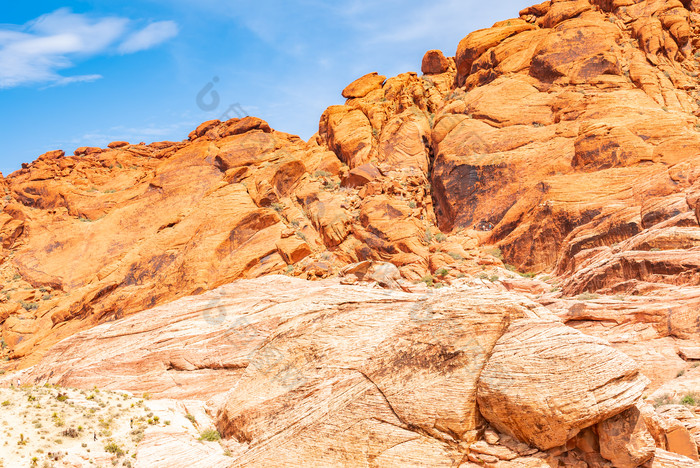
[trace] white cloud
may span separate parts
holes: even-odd
[[[102,75],[96,74],[92,74],[88,75],[78,75],[67,77],[63,77],[51,84],[46,87],[47,88],[59,86],[63,86],[74,83],[85,82],[90,82],[95,81],[102,78]]]
[[[122,53],[131,53],[147,49],[159,44],[177,35],[177,25],[170,21],[165,21],[153,23],[138,31],[132,32],[130,27],[133,22],[126,18],[114,17],[93,18],[87,15],[72,13],[68,8],[63,8],[42,16],[24,25],[0,25],[0,89],[30,84],[48,84],[47,87],[64,85],[72,83],[93,81],[102,77],[98,74],[63,76],[58,72],[73,67],[79,60],[102,54],[114,53],[117,43],[122,42],[118,50]]]
[[[141,30],[133,34],[124,41],[119,47],[120,53],[132,53],[148,49],[160,44],[174,37],[178,34],[178,27],[176,23],[172,21],[161,21],[150,24]]]

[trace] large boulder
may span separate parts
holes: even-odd
[[[362,98],[374,90],[381,88],[387,77],[379,75],[377,72],[372,72],[357,79],[348,85],[342,92],[342,96],[346,98]]]
[[[478,400],[481,413],[496,428],[540,449],[548,449],[563,445],[582,429],[605,420],[631,407],[640,397],[649,380],[638,372],[638,366],[627,356],[615,350],[606,342],[586,335],[563,325],[540,320],[520,320],[513,323],[497,343],[490,358],[479,379]]]
[[[496,46],[509,37],[528,30],[535,29],[535,26],[520,19],[512,19],[514,20],[504,21],[499,23],[493,27],[476,31],[469,34],[459,43],[455,58],[459,80],[464,80],[470,73],[472,65],[479,57],[490,49]]]
[[[422,60],[421,71],[425,74],[438,74],[446,72],[449,68],[450,62],[444,55],[442,51],[438,50],[429,50],[424,56]]]
[[[613,417],[598,424],[597,431],[599,436],[600,450],[601,455],[612,462],[616,467],[625,468],[635,468],[643,464],[652,458],[656,449],[655,441],[648,429],[641,413],[637,407],[633,407]]]

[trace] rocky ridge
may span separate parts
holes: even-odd
[[[319,460],[341,462],[335,456],[352,456],[347,463],[408,464],[413,449],[449,463],[503,464],[534,450],[539,456],[512,466],[541,466],[540,462],[599,466],[690,466],[697,457],[698,428],[693,414],[649,408],[642,400],[678,403],[700,392],[700,329],[697,242],[700,237],[697,166],[699,143],[700,4],[693,0],[576,0],[547,2],[522,10],[519,16],[465,36],[453,57],[429,50],[422,61],[422,75],[406,73],[390,79],[372,72],[343,89],[346,104],[329,107],[320,118],[319,132],[308,141],[274,130],[257,117],[202,123],[185,141],[142,144],[114,142],[107,148],[79,148],[72,157],[54,150],[2,180],[0,333],[5,372],[26,368],[33,379],[78,386],[102,385],[131,391],[165,391],[169,397],[206,399],[229,387],[281,393],[253,402],[247,391],[215,399],[210,406],[225,437],[236,442],[241,464],[273,463],[265,457],[284,449],[283,436],[267,441],[268,434],[297,434],[294,424],[270,421],[265,411],[294,401],[315,411],[335,400],[333,388],[362,388],[330,363],[347,367],[334,343],[366,332],[345,330],[340,305],[328,350],[305,349],[318,338],[299,318],[298,331],[274,315],[254,336],[282,333],[295,361],[315,355],[314,386],[295,391],[269,388],[266,375],[234,352],[225,363],[210,363],[228,344],[214,334],[194,356],[162,355],[135,339],[130,359],[117,365],[106,357],[133,338],[118,327],[136,327],[148,313],[159,341],[182,304],[193,303],[190,316],[223,310],[201,294],[240,279],[273,278],[282,292],[288,279],[270,275],[280,274],[312,280],[340,277],[346,287],[367,282],[408,295],[442,286],[461,296],[459,308],[479,307],[492,294],[506,294],[531,302],[537,316],[510,312],[488,348],[451,350],[459,361],[478,354],[479,383],[458,390],[465,413],[450,417],[421,413],[433,403],[419,402],[415,421],[367,403],[380,396],[348,396],[343,404],[362,404],[368,416],[408,431],[409,442],[385,460],[381,447],[369,458],[357,454],[352,441],[325,431],[313,417],[297,429],[311,438],[288,463],[311,456],[314,444],[348,442],[347,449]],[[359,349],[356,359],[388,378],[411,370],[411,361],[387,362],[396,354],[411,352],[441,378],[453,371],[443,358],[433,361],[432,348],[401,347],[399,329],[376,333],[397,348]],[[87,349],[99,349],[93,330],[102,331],[114,321],[115,336],[130,336],[87,359]],[[234,339],[236,349],[260,345],[245,334]],[[255,283],[240,282],[226,293],[235,297]],[[69,358],[86,365],[69,372],[62,361]],[[347,422],[340,406],[322,412]],[[401,319],[387,312],[368,326]],[[427,343],[453,346],[459,335]],[[381,441],[390,440],[386,427],[375,428]],[[599,388],[586,387],[598,375],[605,376]],[[610,379],[609,362],[624,375]],[[424,396],[445,401],[445,394],[426,392]],[[349,289],[360,304],[364,290]],[[581,393],[558,395],[561,386]],[[583,380],[567,369],[585,369]],[[387,388],[376,385],[393,407]],[[323,395],[307,401],[297,394]],[[552,356],[551,341],[562,345]],[[460,290],[465,281],[478,289]],[[310,292],[314,283],[297,283]],[[325,433],[327,442],[312,438]]]

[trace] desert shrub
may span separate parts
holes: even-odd
[[[499,248],[492,248],[494,249],[490,249],[487,253],[500,260],[504,259],[503,258],[503,254],[501,249]]]
[[[693,393],[684,396],[680,401],[681,404],[688,406],[696,406],[700,405],[700,395]]]
[[[111,453],[117,456],[118,457],[124,456],[125,452],[116,443],[112,441],[110,441],[104,448],[105,452]]]
[[[599,298],[598,294],[588,292],[584,292],[577,297],[578,300],[583,301],[591,300]]]
[[[654,399],[654,407],[658,407],[673,404],[673,401],[669,395],[663,395]]]
[[[29,303],[24,301],[20,301],[21,306],[26,310],[29,311],[36,310],[39,306],[38,304],[34,303]]]
[[[79,431],[72,427],[62,431],[63,432],[61,434],[65,437],[75,438],[79,437]]]
[[[203,431],[200,435],[199,441],[200,440],[207,441],[211,441],[211,442],[220,440],[221,436],[217,430],[213,429],[208,429]]]

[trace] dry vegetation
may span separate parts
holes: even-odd
[[[168,426],[171,421],[163,420],[151,411],[144,400],[125,393],[95,390],[91,391],[47,386],[40,387],[29,386],[6,388],[0,388],[0,467],[59,467],[70,464],[90,466],[132,466],[136,455],[136,447],[143,438],[145,429],[151,426]]]

